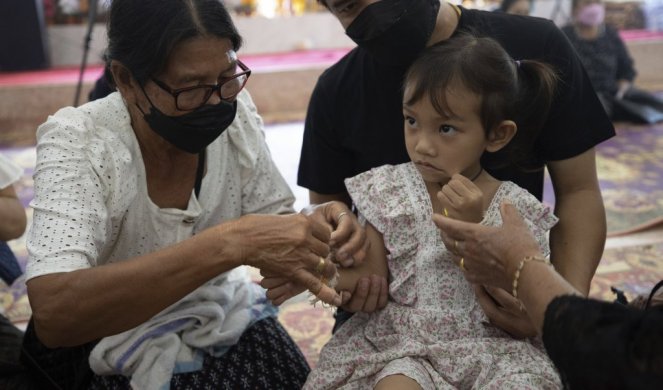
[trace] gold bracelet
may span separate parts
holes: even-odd
[[[550,266],[553,266],[549,259],[537,256],[525,256],[519,263],[517,268],[514,274],[514,278],[512,284],[512,295],[517,299],[517,290],[520,274],[526,262],[535,261],[541,262]]]

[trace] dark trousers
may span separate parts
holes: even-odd
[[[23,332],[17,328],[5,317],[0,314],[0,389],[12,389],[16,390],[31,389],[37,389],[36,383],[33,382],[28,372],[20,360],[21,347],[23,338]]]
[[[598,93],[599,98],[606,111],[612,120],[651,124],[663,121],[663,99],[653,94],[634,87],[631,87],[624,95],[623,99],[618,99],[611,95],[603,93]]]

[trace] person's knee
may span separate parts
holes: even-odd
[[[422,388],[417,381],[405,375],[401,374],[397,374],[395,375],[390,375],[383,378],[375,385],[374,390],[387,390],[392,389],[394,390],[398,389],[409,390],[422,390]]]

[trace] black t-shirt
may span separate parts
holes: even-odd
[[[307,114],[297,184],[322,194],[345,193],[344,179],[385,164],[397,164],[409,161],[405,146],[402,112],[402,82],[405,70],[380,64],[365,49],[355,48],[321,75],[313,92]],[[614,135],[614,129],[596,96],[584,70],[567,39],[551,21],[539,18],[523,17],[499,13],[462,9],[458,30],[496,39],[514,59],[536,59],[554,65],[561,78],[556,99],[535,146],[535,153],[541,163],[571,158],[582,153]],[[523,172],[514,167],[495,170],[485,166],[491,174],[501,180],[511,180],[541,199],[543,186],[543,171]]]
[[[646,310],[638,309],[620,304],[604,302],[573,296],[564,296],[553,299],[546,311],[542,338],[549,356],[558,369],[566,389],[659,389],[663,387],[663,306],[652,307]]]

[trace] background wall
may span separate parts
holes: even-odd
[[[244,39],[244,45],[241,50],[241,54],[275,53],[306,49],[328,49],[353,47],[354,43],[346,36],[340,24],[331,14],[323,12],[307,14],[300,16],[282,17],[270,19],[262,17],[235,17],[236,25]],[[80,64],[82,56],[84,39],[87,29],[86,25],[52,25],[47,28],[48,39],[51,49],[51,63],[53,67],[72,66]],[[88,64],[100,64],[103,52],[107,44],[105,23],[97,23],[94,27],[88,60]]]

